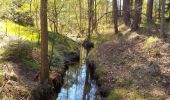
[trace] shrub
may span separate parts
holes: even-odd
[[[15,60],[19,60],[31,58],[32,48],[32,47],[31,43],[27,41],[15,40],[14,41],[10,41],[8,45],[5,47],[5,51],[3,55],[4,58],[6,59]]]

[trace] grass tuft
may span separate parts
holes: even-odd
[[[145,48],[149,48],[153,47],[156,43],[156,42],[160,40],[158,37],[154,37],[152,36],[148,38],[144,41],[144,47],[143,45],[144,50]]]

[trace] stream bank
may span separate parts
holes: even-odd
[[[150,99],[155,100],[169,100],[170,98],[170,66],[169,68],[170,63],[168,59],[170,58],[170,46],[169,42],[167,42],[157,37],[150,36],[139,34],[136,32],[132,32],[134,33],[128,32],[125,36],[112,40],[106,41],[95,47],[90,54],[89,59],[95,66],[95,73],[97,80],[98,89],[96,93],[96,100],[121,100],[134,99],[141,100],[146,99],[146,100]]]
[[[25,100],[29,98],[32,100],[35,100],[29,96],[35,93],[34,97],[40,98],[39,100],[43,100],[40,97],[41,96],[43,97],[44,92],[43,94],[42,90],[49,90],[50,88],[50,91],[45,91],[47,92],[51,95],[52,90],[53,91],[58,91],[60,90],[56,90],[60,87],[65,71],[65,67],[63,66],[68,66],[72,63],[69,62],[78,62],[79,60],[79,45],[74,41],[60,34],[57,34],[57,37],[61,39],[56,39],[55,44],[58,45],[54,47],[54,54],[52,62],[50,74],[50,79],[51,81],[50,85],[54,83],[55,86],[51,87],[44,87],[38,86],[40,62],[40,51],[39,46],[38,46],[30,41],[25,41],[20,37],[7,36],[3,33],[0,40],[0,64],[1,68],[0,70],[3,74],[1,80],[0,99],[7,100]],[[49,37],[49,41],[52,42],[51,38],[50,37],[52,36],[50,32]],[[50,42],[49,45],[51,46]]]
[[[44,86],[46,87],[39,85],[37,85],[31,92],[31,97],[30,95],[29,100],[55,100],[57,96],[58,95],[55,95],[59,93],[64,82],[64,78],[68,69],[68,66],[70,66],[77,63],[78,61],[79,63],[80,57],[79,51],[77,52],[70,52],[64,55],[64,67],[60,68],[54,68],[56,67],[51,68],[49,79],[50,81],[49,86]]]

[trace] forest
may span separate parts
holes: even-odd
[[[170,100],[170,0],[0,0],[0,100]]]

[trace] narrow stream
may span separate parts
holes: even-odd
[[[94,100],[95,95],[96,91],[96,81],[91,78],[90,77],[89,69],[86,64],[85,60],[86,56],[85,57],[86,51],[82,48],[81,52],[81,56],[80,59],[81,57],[80,63],[72,66],[69,66],[69,68],[66,72],[66,74],[64,78],[64,83],[61,89],[61,91],[60,91],[56,100]]]

